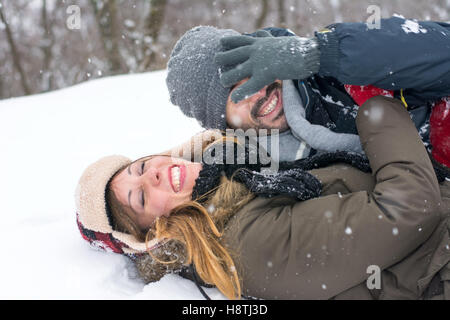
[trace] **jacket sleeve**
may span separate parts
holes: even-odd
[[[450,95],[450,24],[441,22],[409,20],[397,16],[387,19],[381,19],[380,29],[369,29],[366,23],[340,23],[334,24],[322,31],[315,34],[319,41],[321,55],[319,75],[334,77],[344,84],[357,85],[366,85],[370,84],[388,90],[413,89],[417,90],[425,100],[432,100]]]
[[[366,281],[370,274],[368,270],[369,266],[375,266],[382,270],[400,261],[417,248],[430,236],[440,220],[439,204],[440,200],[439,186],[426,151],[406,110],[397,100],[384,97],[374,97],[361,107],[356,120],[363,147],[370,161],[376,183],[372,192],[362,191],[345,194],[330,195],[288,205],[278,205],[262,208],[250,208],[251,213],[240,221],[240,227],[245,231],[238,235],[242,256],[242,263],[252,272],[244,277],[244,285],[253,295],[265,298],[302,299],[329,299],[341,292]]]

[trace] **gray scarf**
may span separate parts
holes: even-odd
[[[305,117],[305,110],[301,98],[297,89],[291,80],[285,80],[283,83],[283,106],[288,124],[294,137],[301,141],[305,141],[310,147],[323,152],[349,151],[363,154],[362,145],[361,147],[359,136],[354,134],[336,133],[323,126],[311,124]]]

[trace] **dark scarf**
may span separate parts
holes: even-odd
[[[278,172],[272,173],[263,170],[269,167],[260,165],[259,156],[256,164],[248,164],[251,153],[258,152],[247,144],[244,148],[235,144],[234,151],[234,164],[226,164],[226,155],[225,145],[223,148],[223,156],[218,163],[209,164],[203,162],[203,167],[196,181],[193,192],[192,198],[197,199],[213,189],[219,185],[221,177],[225,176],[228,178],[244,184],[249,190],[258,196],[268,198],[276,196],[288,196],[296,199],[302,201],[320,196],[322,188],[320,181],[314,176],[307,171],[320,168],[339,163],[344,163],[352,166],[364,172],[371,172],[370,164],[368,158],[364,155],[356,153],[344,151],[317,154],[313,156],[291,162],[280,162]],[[434,169],[438,182],[442,183],[449,172],[434,163]],[[237,164],[238,153],[245,160],[245,164]],[[212,156],[214,156],[214,150],[209,150]]]
[[[222,176],[244,184],[250,191],[258,196],[268,198],[276,196],[288,196],[296,199],[302,201],[321,196],[322,184],[318,179],[307,171],[328,166],[335,163],[345,163],[353,166],[364,172],[370,172],[370,166],[367,157],[356,153],[344,152],[325,153],[291,162],[283,162],[279,163],[279,170],[275,173],[265,170],[269,167],[260,165],[259,156],[256,164],[248,164],[252,155],[258,154],[256,148],[252,148],[247,142],[245,147],[234,144],[234,164],[226,164],[226,149],[223,145],[223,156],[216,163],[210,164],[203,162],[203,167],[197,179],[193,192],[192,198],[197,199],[213,189],[219,185]],[[244,164],[237,164],[238,155],[245,160]],[[215,151],[210,149],[205,152],[209,152],[213,158]]]

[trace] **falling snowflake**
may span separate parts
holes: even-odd
[[[124,25],[129,28],[133,28],[136,27],[136,23],[133,20],[127,19],[124,20]]]
[[[392,232],[394,236],[398,235],[398,231],[399,232],[397,227],[394,227],[392,230]]]
[[[345,233],[348,235],[352,234],[352,229],[349,227],[348,226],[345,230]]]
[[[325,214],[324,214],[327,219],[331,219],[333,215],[334,214],[330,211],[326,211]]]
[[[370,121],[372,121],[374,123],[378,123],[382,119],[384,112],[382,108],[376,106],[372,108],[371,107],[369,115]]]
[[[234,127],[239,128],[241,127],[242,123],[242,119],[241,117],[237,115],[233,115],[231,118],[231,123]]]

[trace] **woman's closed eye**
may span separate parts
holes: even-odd
[[[144,207],[145,209],[145,193],[143,188],[140,189],[139,197],[139,201],[143,209]],[[144,174],[145,170],[145,165],[146,161],[144,160],[142,160],[140,166],[139,175],[142,176]]]
[[[141,176],[144,172],[145,166],[145,161],[143,161],[141,163],[141,167],[140,174]]]

